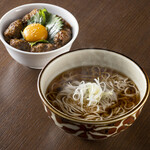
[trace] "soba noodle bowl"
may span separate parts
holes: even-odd
[[[68,70],[62,73],[55,78],[54,78],[47,89],[46,96],[50,103],[59,110],[68,115],[78,119],[91,120],[100,121],[109,119],[120,116],[133,109],[140,99],[139,91],[133,81],[124,75],[114,70],[108,68],[104,68],[99,66],[82,66],[84,67],[79,67]]]

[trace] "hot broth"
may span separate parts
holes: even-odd
[[[91,120],[100,121],[109,119],[120,116],[124,114],[134,108],[140,100],[140,96],[139,91],[134,82],[126,76],[116,71],[109,68],[105,68],[98,66],[82,66],[84,67],[79,67],[68,70],[60,74],[55,78],[52,81],[47,89],[46,96],[50,103],[54,106],[59,110],[66,114],[75,118],[87,120]]]

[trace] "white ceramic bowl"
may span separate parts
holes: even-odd
[[[44,106],[45,110],[50,118],[52,118],[56,125],[67,132],[73,135],[85,138],[91,140],[96,140],[110,137],[118,134],[126,129],[133,124],[139,115],[144,105],[147,100],[149,94],[150,86],[148,77],[141,67],[131,59],[121,54],[111,51],[107,50],[95,49],[86,49],[82,50],[79,50],[66,53],[59,56],[48,63],[41,72],[38,79],[38,91]],[[137,86],[140,92],[140,101],[133,109],[121,116],[104,121],[89,121],[76,119],[56,109],[47,99],[45,95],[48,86],[55,77],[59,74],[67,70],[75,67],[84,66],[90,66],[93,65],[99,65],[105,67],[111,68],[120,72],[124,74],[132,80]]]
[[[12,57],[14,59],[19,63],[25,66],[36,69],[40,69],[44,67],[51,59],[65,52],[69,51],[72,45],[78,34],[79,30],[78,22],[77,21],[75,17],[68,11],[63,8],[54,5],[43,3],[34,3],[30,4],[26,4],[15,8],[6,13],[1,19],[0,22],[0,38],[3,43],[5,46],[8,52]],[[13,21],[23,17],[26,14],[35,8],[39,9],[43,8],[46,8],[50,13],[55,14],[60,16],[63,18],[71,25],[72,29],[72,34],[73,32],[72,38],[67,44],[62,47],[51,51],[45,52],[36,53],[19,50],[9,45],[5,40],[3,35],[4,31],[8,26]]]

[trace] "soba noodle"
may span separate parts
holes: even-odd
[[[138,90],[134,82],[127,77],[114,70],[107,68],[103,68],[99,66],[86,66],[82,67],[74,68],[64,72],[59,75],[52,81],[47,90],[46,96],[50,103],[58,109],[64,113],[75,118],[87,120],[94,120],[99,121],[106,120],[111,118],[120,116],[130,110],[134,108],[134,106],[138,103],[140,99],[140,95]]]

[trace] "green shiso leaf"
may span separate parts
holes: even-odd
[[[32,46],[31,47],[37,44],[38,43],[49,43],[49,41],[45,40],[39,40],[34,42],[30,42],[28,43]]]
[[[45,9],[40,9],[36,14],[32,16],[30,20],[28,20],[27,25],[31,24],[38,23],[44,26],[45,26],[46,22],[46,16],[45,12],[48,10]]]
[[[49,42],[53,42],[53,39],[56,34],[61,30],[64,24],[62,20],[62,18],[61,18],[56,15],[50,13],[44,8],[45,9],[41,9],[33,16],[32,16],[30,20],[29,19],[27,25],[31,24],[38,23],[46,27],[48,32],[48,38]]]
[[[52,39],[53,41],[54,36],[62,29],[63,25],[63,23],[62,18],[58,17],[59,16],[53,15],[51,14],[48,19],[46,23],[46,27],[48,31],[49,37],[50,42]]]

